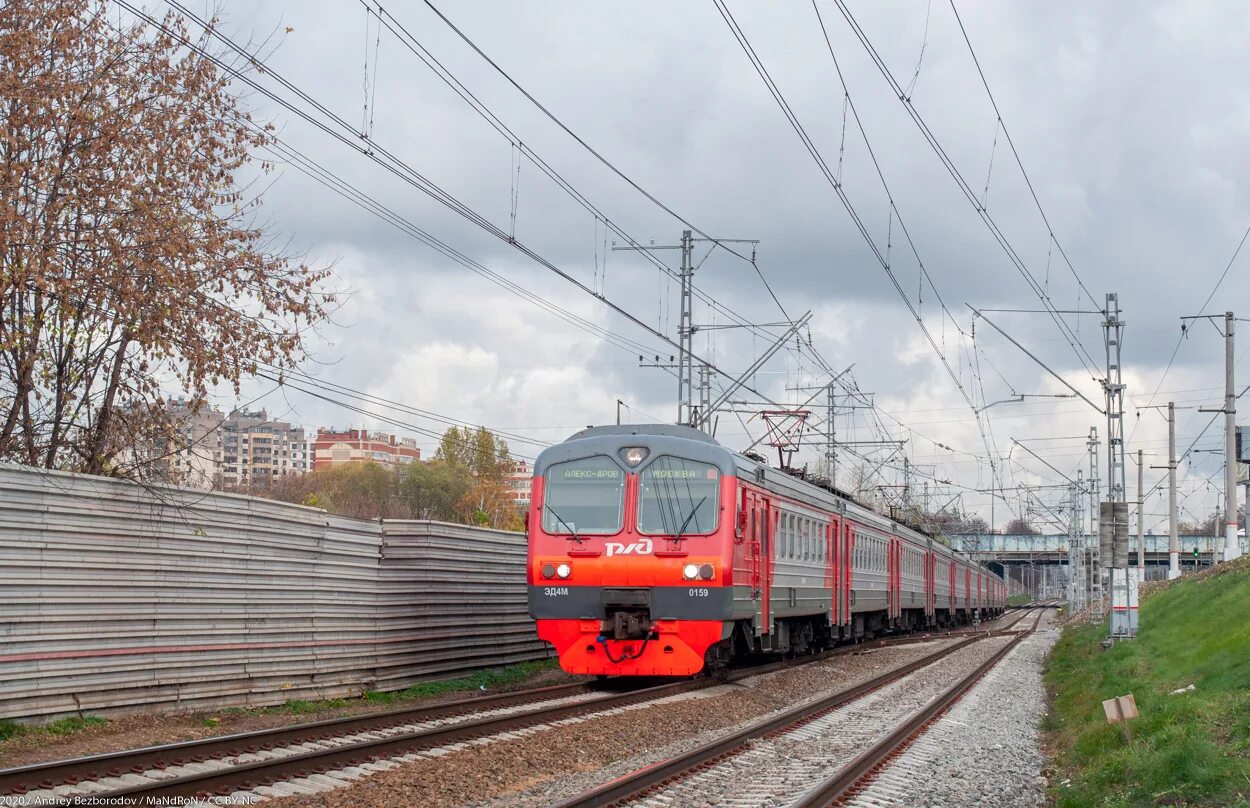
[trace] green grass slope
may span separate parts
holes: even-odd
[[[1105,625],[1067,628],[1048,659],[1045,677],[1053,702],[1045,725],[1057,767],[1051,784],[1058,808],[1141,806],[1250,806],[1250,558],[1196,576],[1178,580],[1145,595],[1141,607],[1141,630],[1137,641],[1122,642],[1103,652],[1099,643],[1108,634]],[[1101,701],[1132,692],[1141,716],[1130,724],[1134,741],[1128,745],[1120,727],[1106,723]],[[1193,684],[1195,690],[1170,696],[1170,692]]]

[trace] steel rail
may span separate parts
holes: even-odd
[[[589,687],[585,681],[490,695],[344,717],[150,747],[34,764],[0,770],[0,794],[21,794],[33,787],[47,789],[62,784],[74,784],[82,781],[201,761],[213,757],[228,757],[290,744],[326,739],[335,735],[349,735],[401,725],[568,696]]]
[[[858,755],[835,773],[799,798],[790,808],[827,808],[867,784],[873,774],[923,732],[927,726],[938,718],[971,689],[992,669],[1027,637],[1035,631],[1045,613],[1044,609],[1038,609],[1033,626],[1019,634],[976,669],[959,681],[880,741]]]
[[[572,683],[428,705],[111,753],[0,770],[0,794],[21,794],[29,791],[176,766],[352,735],[407,724],[561,697],[588,687],[587,683]],[[129,805],[165,797],[215,793],[219,794],[361,762],[381,759],[400,750],[414,751],[588,712],[595,712],[719,684],[715,678],[681,680],[574,703],[532,710],[344,744],[125,788],[83,795],[84,799],[107,797]],[[820,654],[734,670],[726,679],[732,682],[852,652],[939,639],[943,635],[919,634],[844,645]],[[66,805],[78,798],[66,798]]]
[[[635,797],[655,787],[736,752],[753,739],[772,734],[821,715],[866,695],[991,635],[987,633],[972,636],[859,684],[843,689],[817,700],[766,718],[735,732],[710,741],[684,754],[655,763],[555,804],[554,808],[601,808]]]

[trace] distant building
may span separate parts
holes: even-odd
[[[515,460],[507,481],[510,496],[514,501],[518,510],[525,511],[529,506],[531,500],[533,473],[531,466],[525,460]]]
[[[223,419],[219,432],[221,456],[219,474],[219,486],[238,488],[267,488],[277,478],[305,474],[309,469],[309,448],[304,429],[289,423],[272,420],[264,409],[255,412],[233,411]]]
[[[212,489],[218,482],[221,457],[220,427],[225,417],[221,411],[204,405],[196,412],[184,398],[167,404],[171,435],[170,444],[159,452],[158,470],[170,483],[204,489]]]
[[[413,438],[402,438],[384,433],[359,430],[336,431],[332,429],[319,429],[313,445],[313,469],[319,470],[347,463],[374,462],[393,469],[404,467],[421,459],[420,450]]]

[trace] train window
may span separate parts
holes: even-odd
[[[679,531],[685,535],[705,535],[716,531],[720,512],[719,471],[715,465],[668,456],[660,456],[640,473],[638,529],[643,534],[676,535]]]
[[[608,456],[597,456],[551,465],[546,472],[542,523],[543,531],[554,534],[604,535],[617,533],[622,527],[625,475],[620,467]]]

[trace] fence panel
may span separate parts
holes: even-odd
[[[295,698],[329,698],[404,686],[420,679],[545,656],[525,606],[524,535],[427,522],[382,523],[334,516],[320,510],[236,495],[139,486],[130,482],[0,465],[0,718],[48,717],[67,713],[276,704]]]

